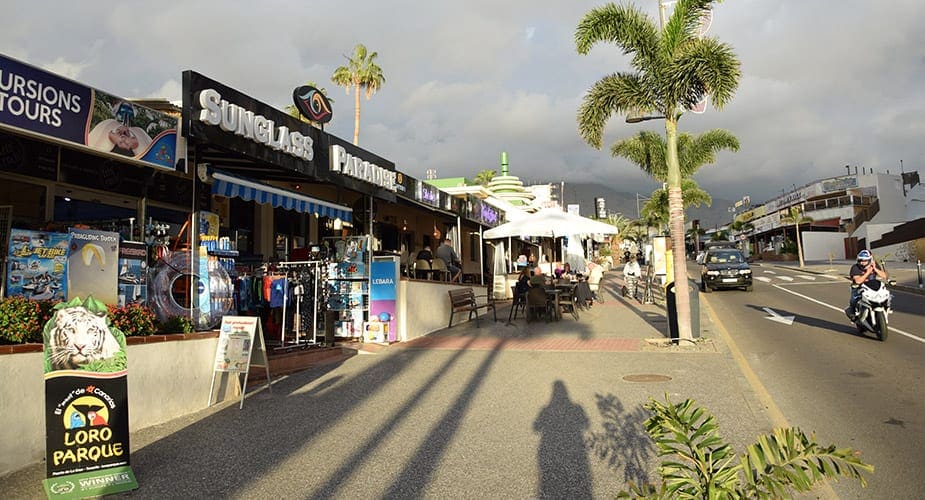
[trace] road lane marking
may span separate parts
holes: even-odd
[[[778,274],[774,271],[768,270],[763,270],[764,273],[774,274]]]
[[[793,278],[788,276],[778,276],[779,279],[787,281],[793,281]]]
[[[756,276],[755,279],[759,280],[766,283],[770,283],[772,280],[771,278],[767,277],[760,276]]]
[[[808,296],[788,289],[780,285],[771,285],[774,287],[786,292],[797,296],[818,304],[840,312],[844,315],[844,308],[831,305]],[[920,342],[925,343],[925,338],[920,337],[889,325],[889,332],[893,333],[894,332]]]
[[[817,277],[805,275],[796,275],[799,276],[801,278],[808,280],[815,281]]]
[[[783,316],[772,309],[767,307],[761,308],[771,316],[764,317],[767,319],[784,324],[789,326],[793,324],[795,316]]]

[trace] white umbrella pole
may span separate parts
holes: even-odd
[[[483,229],[481,225],[479,225],[479,252],[480,274],[480,284],[484,286],[484,272],[483,249],[484,243],[482,238],[483,234]]]

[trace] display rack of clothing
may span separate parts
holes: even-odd
[[[278,271],[284,272],[287,280],[287,293],[282,305],[281,349],[288,349],[294,347],[305,347],[318,344],[319,307],[322,303],[320,296],[322,285],[324,262],[320,261],[293,261],[291,262],[278,262],[277,267]],[[294,314],[290,325],[293,337],[288,343],[286,342],[287,326],[289,315],[287,308],[290,301],[294,304]]]

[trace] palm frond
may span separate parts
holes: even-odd
[[[637,75],[626,73],[616,73],[604,77],[593,85],[584,98],[578,113],[578,125],[581,136],[588,144],[598,149],[601,149],[603,131],[607,120],[614,114],[625,114],[628,110],[645,109],[650,101],[649,93],[645,85]]]
[[[665,158],[666,144],[661,135],[651,131],[641,131],[635,135],[617,142],[611,147],[611,155],[615,157],[622,157],[639,166],[642,170],[655,179],[664,182],[667,177],[667,163]]]
[[[740,63],[730,45],[713,38],[705,38],[692,41],[677,52],[671,71],[671,84],[672,92],[691,102],[683,104],[695,104],[705,95],[709,96],[711,102],[716,109],[721,110],[734,94],[741,76]]]
[[[746,481],[745,488],[749,496],[769,496],[774,497],[789,496],[786,492],[791,489],[801,492],[809,491],[819,480],[826,478],[836,479],[840,476],[858,480],[863,487],[867,484],[862,472],[874,472],[874,467],[862,461],[855,450],[846,448],[838,448],[833,445],[824,447],[816,444],[814,436],[806,436],[798,427],[797,428],[775,429],[773,433],[759,437],[756,443],[748,447],[746,453],[741,457],[744,475]]]
[[[701,166],[716,163],[716,153],[722,150],[738,151],[740,147],[738,139],[728,131],[721,129],[715,129],[702,133],[695,137],[685,133],[679,136],[679,158],[681,173],[683,177],[691,177]]]
[[[588,53],[593,45],[599,42],[610,42],[620,46],[625,54],[633,54],[633,66],[638,68],[653,65],[652,59],[656,57],[658,52],[658,32],[655,25],[650,18],[633,5],[625,6],[611,3],[591,10],[580,21],[575,34],[575,40],[577,52],[584,55]]]
[[[681,47],[696,37],[697,30],[700,26],[701,18],[711,7],[715,0],[679,0],[675,5],[674,9],[663,30],[663,49],[667,55],[673,54]]]

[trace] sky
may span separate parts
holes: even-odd
[[[608,153],[610,145],[641,130],[665,131],[661,121],[626,124],[623,116],[612,116],[605,130],[603,149],[593,149],[578,136],[576,112],[588,88],[605,75],[631,69],[628,60],[614,44],[597,44],[586,56],[576,53],[573,33],[586,12],[607,2],[576,0],[443,1],[323,0],[304,1],[64,2],[3,0],[0,53],[122,97],[182,99],[181,72],[190,68],[280,110],[290,103],[293,88],[313,80],[333,98],[334,118],[325,130],[349,141],[353,136],[353,98],[329,79],[359,42],[375,52],[387,81],[371,100],[361,100],[360,146],[394,162],[398,169],[422,179],[430,168],[440,177],[472,176],[484,169],[499,169],[500,152],[508,151],[511,173],[529,182],[596,182],[618,191],[648,193],[658,186],[635,166]],[[742,63],[742,76],[735,96],[720,112],[710,106],[704,114],[686,113],[680,120],[679,131],[695,133],[724,127],[740,139],[740,152],[720,152],[715,164],[703,167],[694,178],[715,197],[733,200],[749,195],[753,203],[816,180],[846,173],[846,165],[883,172],[925,171],[925,31],[919,25],[925,17],[925,3],[920,0],[727,0],[717,5],[708,35],[730,44]],[[657,0],[632,2],[657,21]]]

